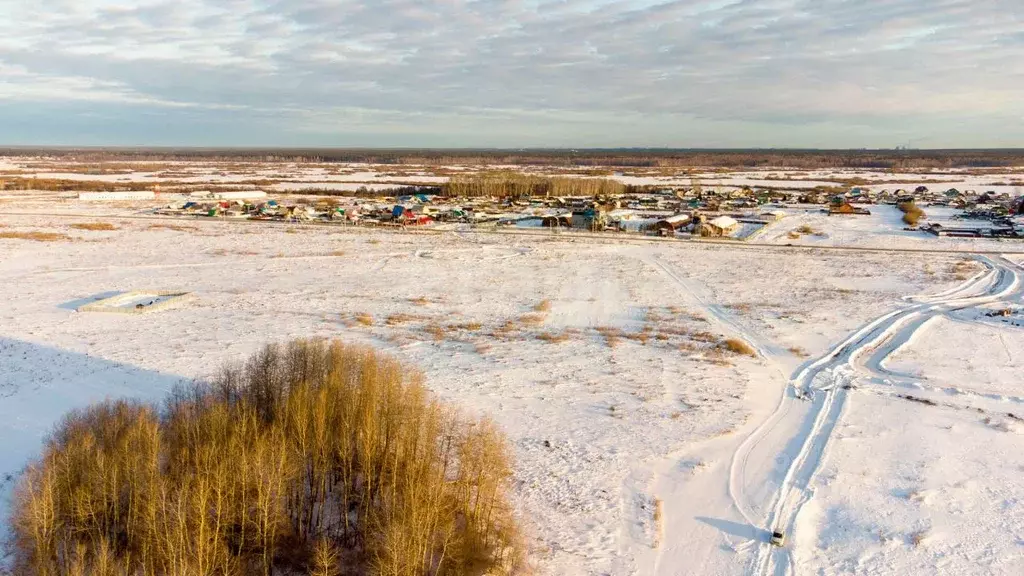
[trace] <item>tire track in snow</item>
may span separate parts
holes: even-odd
[[[721,331],[739,338],[752,347],[763,360],[778,374],[781,381],[786,381],[785,373],[772,354],[770,346],[754,332],[738,324],[723,307],[709,302],[702,296],[684,279],[676,273],[657,256],[642,254],[640,259],[656,268],[669,278],[695,301],[700,309],[709,316],[713,324]],[[730,469],[726,489],[733,506],[743,519],[755,528],[759,524],[745,506],[743,496],[744,490],[735,473],[739,451],[733,453],[730,463]],[[744,443],[745,446],[751,437],[756,437],[754,444],[758,443],[762,437],[759,432],[772,427],[784,416],[789,409],[785,403],[786,397],[785,391],[773,412]],[[750,449],[743,451],[747,457],[750,453]]]
[[[813,421],[786,473],[766,523],[770,529],[791,534],[802,506],[814,496],[810,486],[821,462],[825,457],[832,433],[841,416],[848,384],[865,371],[870,377],[874,367],[884,367],[885,359],[901,347],[911,342],[914,336],[931,318],[983,304],[1017,298],[1021,293],[1021,279],[1018,266],[1001,257],[980,259],[990,271],[975,276],[957,288],[934,296],[921,298],[919,304],[889,313],[871,322],[837,345],[828,353],[799,370],[790,386],[804,395],[809,395],[812,406]],[[795,573],[795,566],[790,548],[774,548],[764,541],[759,547],[753,565],[754,573],[782,575]],[[861,363],[860,358],[869,351],[872,357]],[[985,286],[984,292],[977,293],[979,286]]]

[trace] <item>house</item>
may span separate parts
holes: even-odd
[[[738,230],[740,225],[738,221],[729,216],[720,216],[708,222],[699,223],[699,235],[706,237],[722,237],[731,235]]]
[[[572,227],[576,229],[591,230],[589,231],[603,230],[606,225],[606,216],[604,210],[592,206],[585,209],[573,210],[571,218]]]

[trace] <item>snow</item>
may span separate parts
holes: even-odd
[[[902,220],[903,214],[895,205],[865,205],[871,215],[830,215],[820,206],[802,208],[798,207],[786,209],[791,215],[772,225],[769,230],[757,237],[759,242],[827,247],[892,248],[972,251],[1017,252],[1024,250],[1024,243],[1019,240],[985,239],[976,239],[949,237],[938,237],[922,230],[909,230]],[[950,223],[949,217],[960,212],[953,208],[925,206],[924,210],[928,217],[923,223],[934,220],[944,223]],[[814,231],[796,238],[789,236],[805,226]],[[956,226],[971,225],[972,220],[954,220]],[[984,221],[972,221],[980,225]]]
[[[472,413],[489,415],[508,433],[517,465],[513,488],[539,575],[787,574],[1018,574],[1024,572],[1024,453],[1020,449],[1024,393],[1019,374],[1024,328],[987,312],[1023,306],[1021,256],[903,252],[920,248],[1019,250],[1017,243],[942,238],[904,230],[898,210],[871,205],[871,216],[826,216],[818,209],[791,208],[757,237],[760,244],[661,241],[534,231],[476,232],[457,229],[427,233],[196,219],[180,230],[151,227],[160,220],[135,218],[129,209],[14,194],[17,209],[38,215],[1,214],[4,230],[66,232],[74,241],[46,243],[0,238],[0,447],[1,518],[7,511],[12,477],[39,450],[40,442],[65,411],[108,396],[158,400],[177,383],[212,375],[222,363],[241,361],[264,343],[300,337],[327,337],[372,344],[422,369],[433,392]],[[189,303],[144,315],[81,313],[76,308],[96,300],[138,290],[182,290],[195,295]],[[757,357],[717,353],[691,337],[702,333],[745,341]],[[105,214],[119,229],[101,233],[72,229],[69,224]],[[767,534],[780,527],[787,534],[786,548],[770,548]],[[818,231],[792,240],[788,234],[805,225]],[[352,321],[361,312],[373,316],[372,327]],[[444,329],[440,341],[426,331],[435,325]],[[564,341],[543,341],[543,334],[564,336]]]
[[[710,221],[709,224],[723,229],[727,229],[732,227],[738,225],[738,223],[735,219],[728,216],[720,216]]]

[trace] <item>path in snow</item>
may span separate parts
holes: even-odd
[[[907,345],[935,318],[976,306],[1020,298],[1022,292],[1020,272],[1015,264],[1001,257],[980,257],[986,269],[953,289],[937,294],[907,299],[908,305],[871,321],[821,356],[798,367],[789,379],[783,375],[784,367],[794,359],[732,316],[728,309],[716,305],[706,288],[674,271],[651,250],[636,250],[637,258],[657,269],[679,286],[690,307],[702,310],[718,330],[750,343],[765,362],[753,380],[764,385],[752,387],[748,404],[755,407],[748,421],[755,427],[740,440],[734,435],[723,435],[669,454],[648,470],[636,470],[628,481],[634,491],[653,493],[664,502],[664,533],[657,550],[646,554],[637,551],[639,573],[672,575],[737,573],[782,575],[795,573],[791,548],[775,548],[768,543],[772,529],[791,534],[801,508],[814,494],[808,489],[826,452],[832,432],[840,418],[848,389],[873,385],[878,388],[910,385],[911,377],[887,370],[885,359]],[[738,564],[746,556],[745,569]]]
[[[779,491],[764,526],[788,534],[792,533],[801,507],[814,495],[809,487],[826,452],[831,434],[841,416],[847,390],[868,383],[880,383],[895,375],[884,369],[886,358],[913,340],[914,336],[934,318],[971,307],[1019,298],[1022,292],[1020,272],[1016,266],[1003,258],[984,258],[988,272],[975,276],[956,289],[934,296],[917,299],[919,303],[887,314],[866,325],[823,356],[800,369],[792,380],[785,402],[809,401],[812,419],[809,428],[800,435],[798,449],[792,457]],[[762,540],[748,571],[758,574],[786,575],[795,573],[791,548],[776,548]],[[762,445],[760,449],[768,450],[772,445]]]

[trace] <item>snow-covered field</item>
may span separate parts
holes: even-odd
[[[0,176],[7,174],[18,177],[147,185],[166,183],[189,185],[236,185],[256,186],[277,192],[315,188],[341,190],[354,190],[363,186],[373,190],[418,184],[435,185],[449,181],[449,173],[472,173],[490,170],[511,170],[546,176],[592,177],[594,168],[599,175],[635,186],[689,186],[697,181],[706,189],[728,190],[744,187],[759,187],[799,190],[848,185],[851,181],[862,188],[875,191],[905,189],[911,190],[922,184],[940,190],[955,188],[964,191],[1007,193],[1015,196],[1024,194],[1024,167],[992,168],[976,174],[966,170],[925,170],[917,172],[895,172],[884,170],[769,168],[733,171],[650,168],[636,168],[626,171],[611,167],[589,167],[577,170],[570,167],[501,165],[373,165],[362,163],[335,163],[272,161],[171,160],[155,162],[109,162],[105,171],[96,168],[104,163],[80,162],[72,158],[45,157],[0,157]]]
[[[864,206],[870,211],[870,215],[839,215],[831,216],[820,206],[808,206],[804,208],[786,208],[789,215],[757,237],[758,242],[807,246],[880,248],[885,249],[917,249],[963,251],[1019,252],[1024,251],[1024,242],[1012,239],[979,239],[975,238],[939,237],[921,230],[908,230],[902,219],[903,215],[896,206],[875,204]],[[954,225],[962,225],[973,222],[952,220],[952,215],[961,211],[952,208],[924,206],[929,220]],[[795,238],[789,235],[801,229],[810,230]],[[973,221],[980,225],[984,221]]]
[[[59,231],[72,239],[53,242],[0,239],[0,478],[15,477],[62,412],[111,395],[157,400],[179,381],[210,375],[224,362],[241,361],[265,342],[324,336],[375,345],[423,369],[434,392],[470,411],[493,417],[509,435],[516,459],[515,492],[540,574],[1024,574],[1024,421],[1024,387],[1019,376],[1024,327],[984,313],[1022,304],[1020,258],[673,242],[596,241],[583,237],[459,233],[425,234],[229,222],[110,219],[117,231],[77,230],[65,216],[0,215],[0,232]],[[805,222],[830,235],[822,245],[958,249],[962,240],[918,238],[882,212],[859,220],[800,215],[787,216],[765,241],[787,244],[786,232]],[[188,291],[193,299],[144,315],[75,312],[84,303],[134,290]],[[722,338],[742,339],[758,353],[754,358],[719,349]],[[772,549],[766,534],[777,527],[787,531],[787,548]],[[69,201],[53,213],[98,209]],[[0,514],[5,514],[12,480],[6,480]]]

